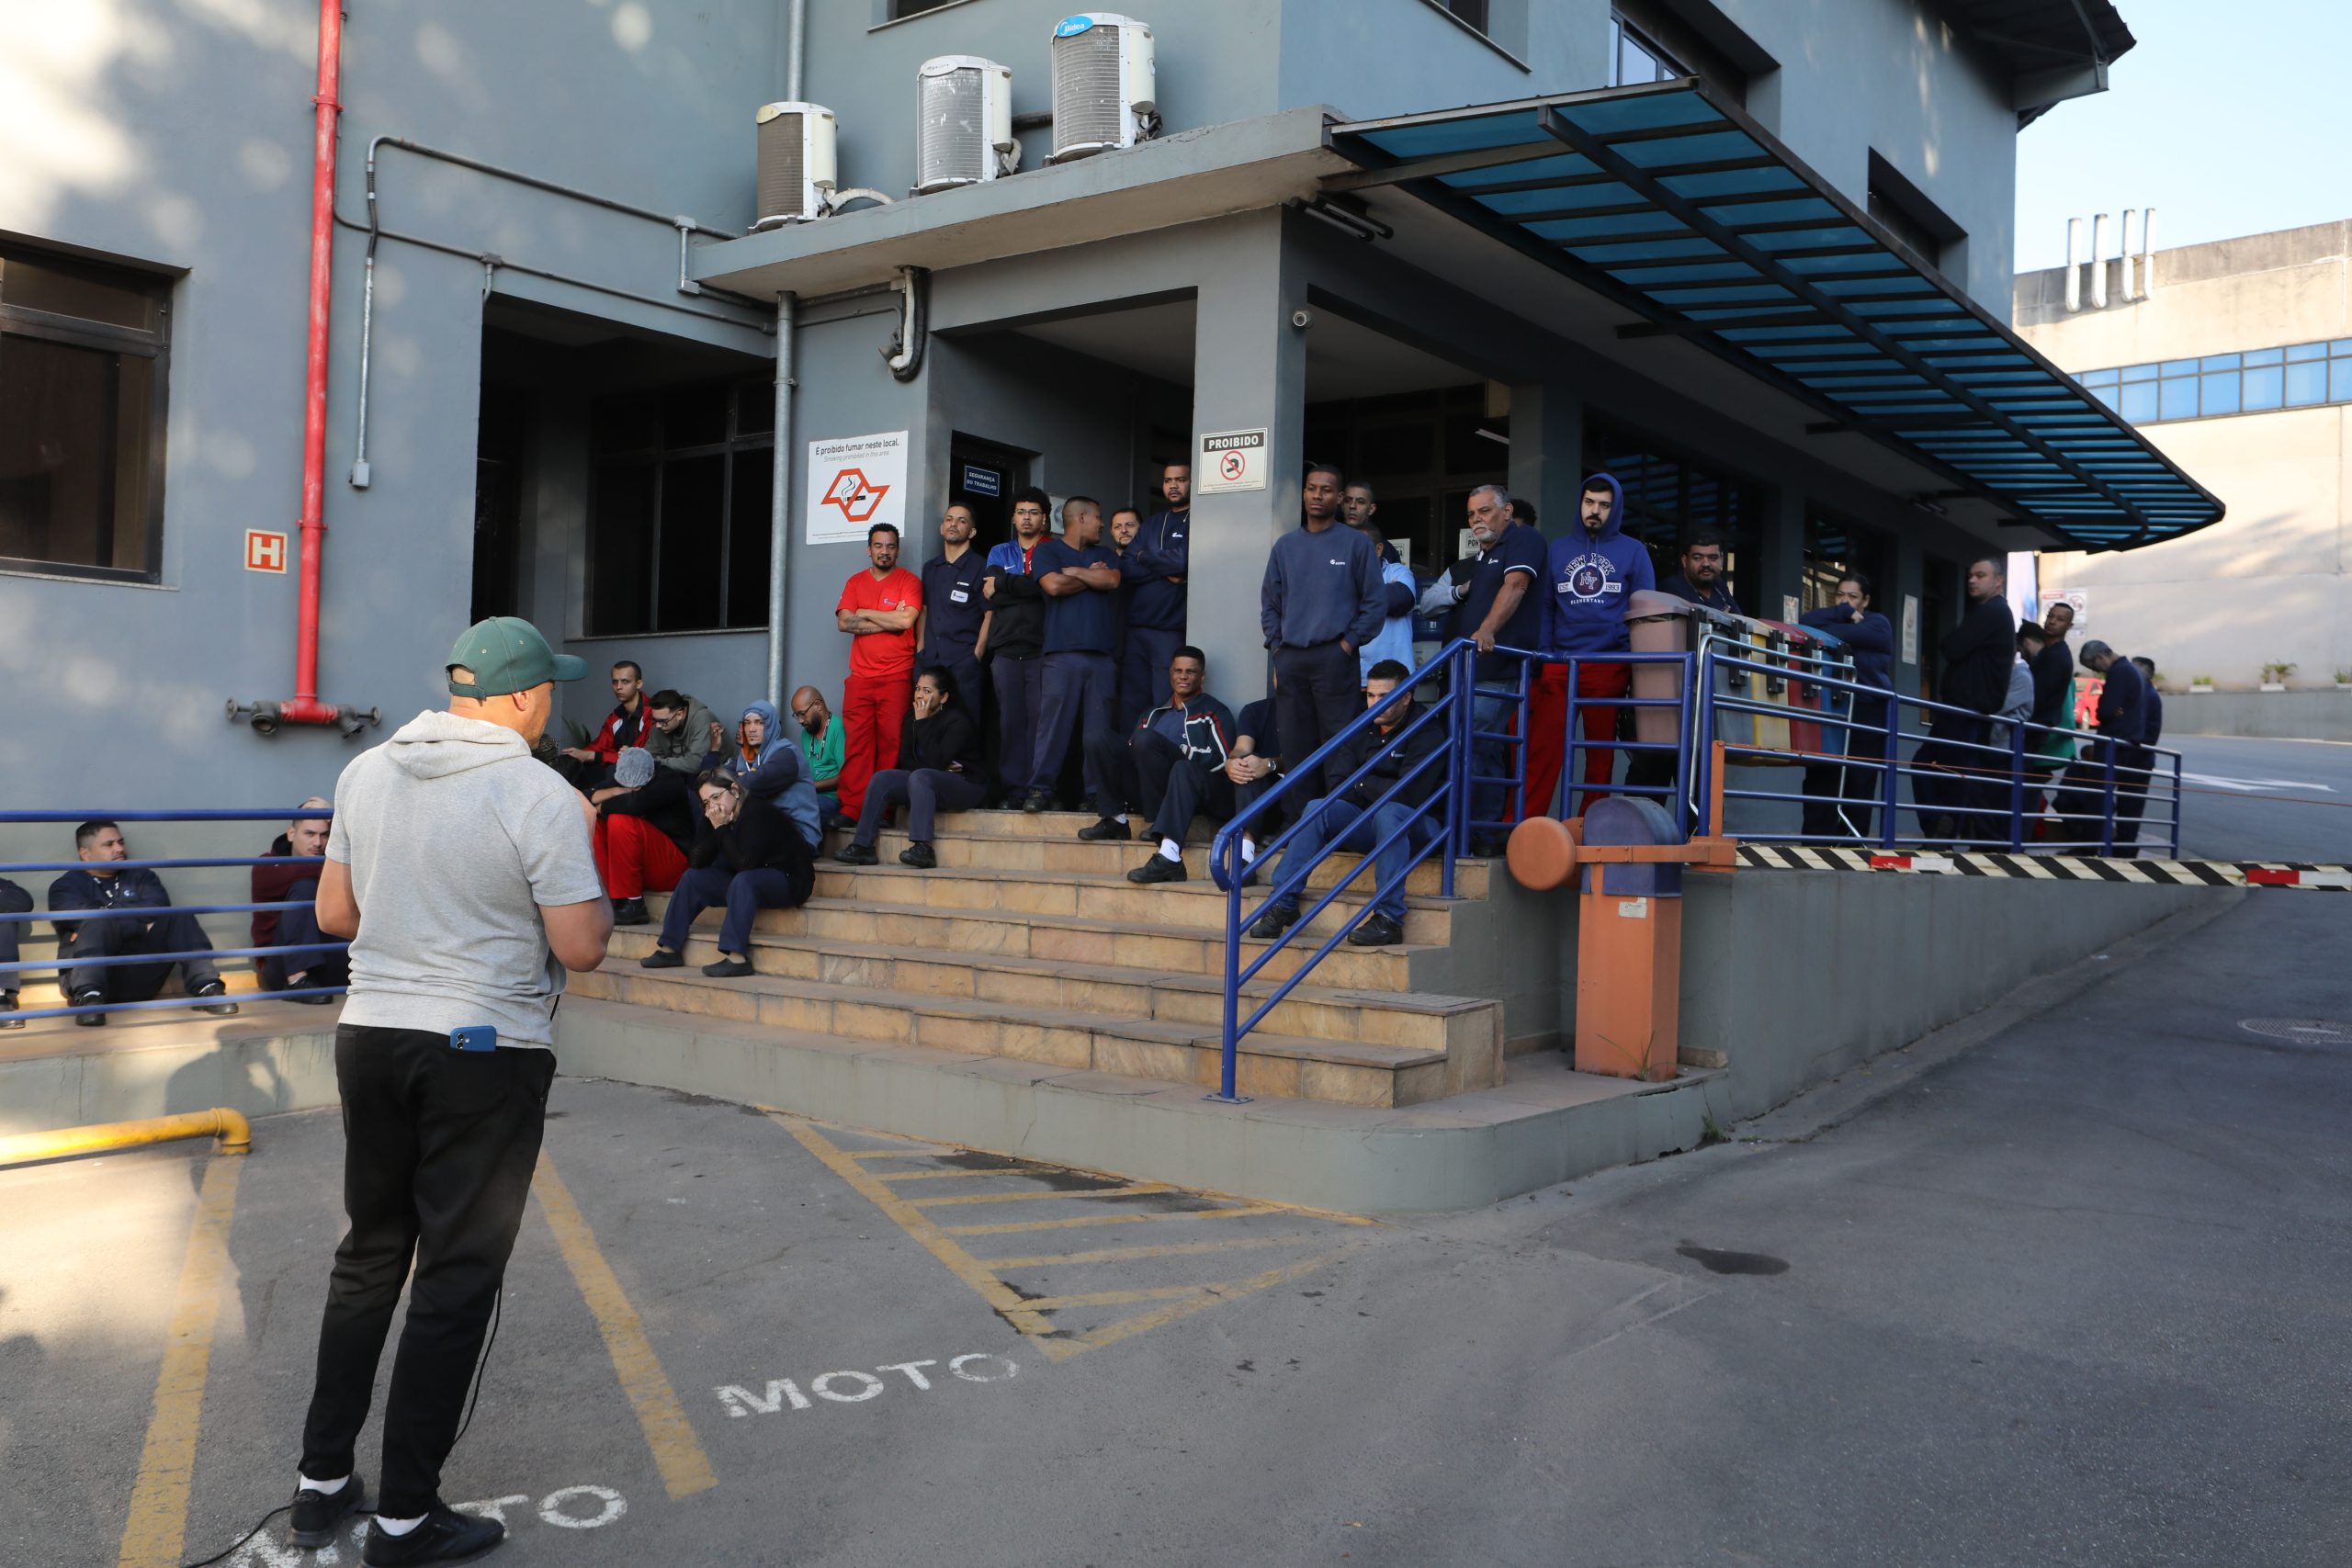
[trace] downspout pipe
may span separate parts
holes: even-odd
[[[788,289],[776,296],[775,331],[774,440],[770,522],[769,600],[766,695],[781,710],[787,701],[786,671],[789,638],[789,562],[791,541],[791,496],[797,452],[794,396],[798,299]],[[806,0],[790,0],[786,21],[786,95],[788,101],[799,101],[803,84],[807,21]]]

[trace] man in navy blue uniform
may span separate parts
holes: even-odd
[[[1466,502],[1466,524],[1479,552],[1464,558],[1423,598],[1425,612],[1445,602],[1455,605],[1452,636],[1476,639],[1479,649],[1474,666],[1474,683],[1487,694],[1474,702],[1474,724],[1478,730],[1497,734],[1517,726],[1520,658],[1498,648],[1534,649],[1541,645],[1545,610],[1543,595],[1534,591],[1546,570],[1546,540],[1521,518],[1520,504],[1498,483],[1474,489]],[[1472,792],[1476,820],[1507,824],[1515,819],[1514,803],[1501,784],[1483,784]],[[1480,740],[1473,748],[1474,771],[1484,777],[1501,777],[1511,770],[1509,741]],[[1473,852],[1500,852],[1500,834],[1491,829],[1474,834]],[[1541,814],[1547,807],[1530,798],[1530,810]],[[1557,707],[1565,719],[1565,687]]]
[[[1151,708],[1126,736],[1106,735],[1093,744],[1102,755],[1090,755],[1090,767],[1112,782],[1114,796],[1102,802],[1106,815],[1078,836],[1088,840],[1124,840],[1132,837],[1127,812],[1132,808],[1147,818],[1148,835],[1158,840],[1158,852],[1126,874],[1129,881],[1143,884],[1187,880],[1181,847],[1193,816],[1204,814],[1221,823],[1235,811],[1234,784],[1226,771],[1236,739],[1237,725],[1229,707],[1204,691],[1205,658],[1198,648],[1182,647],[1170,662],[1170,702]]]
[[[1691,604],[1730,615],[1742,614],[1724,580],[1725,545],[1721,534],[1709,528],[1695,531],[1684,543],[1679,558],[1680,571],[1658,583],[1658,590]]]
[[[1024,810],[1046,810],[1073,736],[1084,749],[1115,723],[1117,603],[1121,576],[1115,554],[1101,541],[1104,520],[1098,502],[1076,495],[1063,504],[1063,536],[1046,540],[1036,548],[1033,567],[1046,602],[1042,709],[1031,766],[1032,785]],[[1088,750],[1084,786],[1098,805],[1110,798],[1112,787]]]
[[[1275,677],[1278,722],[1293,757],[1301,762],[1345,728],[1361,710],[1359,650],[1379,634],[1385,617],[1381,563],[1377,547],[1365,534],[1339,523],[1344,476],[1331,464],[1312,464],[1305,473],[1302,527],[1280,536],[1270,553],[1261,586],[1261,626]],[[1337,785],[1350,770],[1329,762],[1322,768],[1326,787]]]
[[[2104,641],[2091,640],[2083,645],[2078,657],[2084,668],[2104,678],[2093,721],[2100,739],[2086,748],[2081,760],[2068,767],[2061,807],[2068,841],[2100,838],[2109,752],[2112,752],[2115,784],[2113,852],[2119,858],[2133,858],[2155,756],[2151,750],[2151,685],[2133,660],[2119,656]],[[2152,720],[2160,734],[2160,717]]]
[[[960,502],[946,507],[940,525],[942,552],[925,563],[922,570],[922,602],[918,619],[918,670],[942,666],[948,669],[977,723],[983,689],[980,661],[989,602],[981,588],[986,562],[971,545],[976,525],[970,510]]]
[[[75,831],[76,856],[88,866],[60,874],[47,892],[51,912],[106,911],[93,917],[55,921],[70,1004],[79,1007],[153,999],[176,964],[190,997],[224,998],[226,988],[210,957],[211,944],[192,914],[154,912],[168,909],[172,898],[156,874],[147,868],[109,869],[130,854],[119,825],[100,820],[82,823]],[[150,954],[187,953],[193,956],[159,962],[103,964],[96,960]],[[236,1013],[237,1004],[218,999],[199,1010],[222,1016]],[[103,1011],[76,1014],[78,1025],[103,1025]]]
[[[1042,570],[1035,558],[1050,537],[1050,501],[1045,491],[1030,486],[1012,496],[1012,536],[989,551],[982,588],[989,607],[978,648],[989,659],[1000,734],[999,773],[1007,808],[1026,807],[1033,795],[1033,782],[1031,771],[1043,705],[1044,637],[1046,598],[1036,581]]]
[[[1190,468],[1184,462],[1164,465],[1159,487],[1167,507],[1144,520],[1135,540],[1121,552],[1118,563],[1127,593],[1125,642],[1120,673],[1120,705],[1122,713],[1138,713],[1170,701],[1169,668],[1186,631],[1190,522]]]

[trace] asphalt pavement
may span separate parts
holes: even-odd
[[[1444,1220],[1382,1226],[1012,1162],[611,1083],[562,1079],[473,1424],[451,1458],[444,1495],[506,1518],[510,1564],[1524,1564],[1547,1568],[1714,1568],[1718,1565],[2311,1564],[2352,1561],[2352,1002],[2341,977],[2345,895],[2254,893],[2186,936],[2122,947],[1969,1022],[1973,1049],[1930,1041],[1689,1155]],[[288,1493],[337,1211],[340,1130],[332,1113],[265,1119],[243,1162],[181,1148],[0,1172],[0,1562],[33,1567],[204,1558]],[[252,1568],[303,1561],[264,1537],[228,1560]],[[356,1562],[349,1539],[308,1562]]]
[[[2183,853],[2188,857],[2230,860],[2278,860],[2340,864],[2352,860],[2352,744],[2319,741],[2185,736],[2165,738],[2164,746],[2180,750],[2184,775]]]

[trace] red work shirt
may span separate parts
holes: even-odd
[[[852,677],[866,679],[911,679],[916,653],[916,632],[911,625],[902,633],[865,633],[853,637],[848,671]],[[920,578],[901,567],[877,580],[869,569],[855,573],[845,585],[836,612],[857,610],[898,611],[921,608],[922,588]]]

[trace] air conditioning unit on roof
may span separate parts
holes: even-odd
[[[1054,147],[1049,161],[1056,163],[1131,146],[1158,129],[1153,36],[1148,25],[1125,16],[1107,13],[1082,13],[1068,17],[1055,28],[1052,42]]]
[[[986,182],[1017,170],[1021,149],[1012,129],[1012,74],[1009,68],[982,58],[958,55],[929,59],[920,67],[916,194]]]
[[[753,228],[758,231],[785,223],[813,220],[825,214],[836,185],[836,116],[822,106],[800,102],[776,102],[757,110],[757,217]]]

